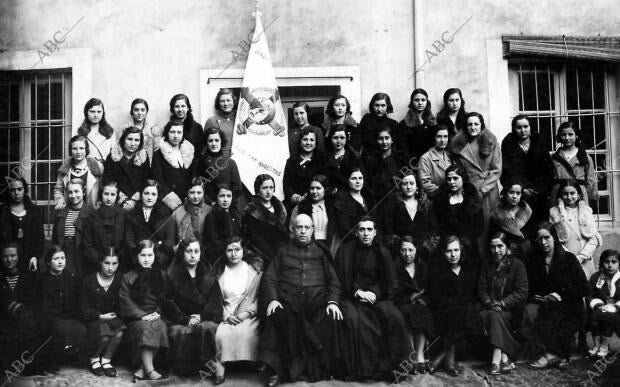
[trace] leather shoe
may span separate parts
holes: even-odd
[[[279,385],[280,383],[280,379],[279,375],[276,374],[269,377],[265,385],[267,387],[275,387]]]

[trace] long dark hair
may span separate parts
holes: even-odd
[[[105,117],[105,109],[103,103],[100,99],[96,98],[92,98],[87,101],[84,107],[83,114],[84,112],[84,120],[78,129],[78,134],[86,136],[89,134],[91,129],[90,126],[92,124],[88,119],[88,112],[92,107],[97,106],[101,106],[103,112],[101,121],[99,122],[99,126],[98,130],[101,135],[108,139],[113,135],[114,130],[108,123]]]
[[[134,257],[136,269],[135,270],[138,275],[131,288],[130,293],[130,297],[134,300],[140,300],[144,298],[147,293],[160,294],[163,290],[163,279],[159,264],[157,257],[157,244],[149,239],[138,241],[138,244]],[[154,253],[155,258],[151,268],[144,268],[139,265],[138,260],[138,256],[144,248],[152,248]]]
[[[418,88],[413,90],[410,97],[410,101],[408,105],[408,108],[417,115],[417,112],[413,103],[414,96],[417,94],[421,94],[425,96],[427,100],[426,106],[422,113],[422,118],[426,123],[434,118],[431,108],[431,102],[428,96],[428,93],[423,88]]]
[[[558,128],[556,134],[556,138],[557,140],[564,129],[572,129],[575,133],[576,137],[575,144],[578,150],[576,157],[581,165],[589,166],[588,158],[585,147],[583,141],[582,133],[577,124],[571,121],[568,121],[561,124]]]

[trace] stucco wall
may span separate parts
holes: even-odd
[[[89,48],[93,49],[92,94],[104,100],[109,121],[115,126],[126,120],[131,100],[139,96],[147,99],[151,106],[151,119],[164,123],[168,116],[168,101],[173,94],[183,92],[189,96],[195,111],[195,116],[199,118],[199,69],[225,68],[232,60],[232,52],[253,28],[252,12],[255,1],[242,0],[225,1],[201,0],[179,1],[85,1],[81,0],[57,1],[48,0],[34,1],[0,1],[0,46],[4,50],[37,50],[58,30],[66,30],[84,15],[83,21],[68,35],[60,49]],[[407,0],[390,1],[389,7],[380,2],[348,0],[335,2],[315,1],[296,2],[277,0],[262,2],[263,21],[265,25],[277,18],[267,31],[274,67],[359,65],[362,79],[361,100],[364,107],[373,93],[380,90],[388,92],[398,103],[397,119],[404,114],[407,99],[414,82],[401,75],[413,67],[413,5]],[[244,68],[246,60],[240,60],[229,68]],[[77,102],[80,111],[85,101]]]
[[[489,111],[489,87],[504,87],[505,79],[487,79],[487,40],[496,40],[507,34],[592,36],[599,35],[620,35],[620,12],[617,1],[607,0],[590,2],[553,0],[548,1],[532,0],[515,1],[499,0],[468,0],[458,1],[438,0],[424,3],[424,34],[425,48],[430,48],[435,40],[440,39],[444,30],[453,31],[471,16],[472,18],[455,37],[453,42],[440,54],[424,67],[425,75],[425,82],[434,106],[441,106],[443,92],[450,87],[461,87],[468,111],[479,111],[486,117]],[[510,125],[507,116],[503,124],[495,121],[494,125]],[[491,127],[494,131],[505,132],[507,128]]]

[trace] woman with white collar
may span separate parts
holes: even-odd
[[[183,132],[183,122],[174,118],[165,125],[163,133],[163,140],[160,144],[160,149],[154,153],[152,164],[152,177],[160,183],[161,187],[162,200],[172,211],[182,204],[188,190],[192,177],[194,157],[194,147],[191,142],[184,137]]]

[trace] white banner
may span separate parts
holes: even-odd
[[[287,125],[275,79],[272,63],[264,30],[260,17],[260,12],[256,12],[256,24],[245,70],[235,123],[235,127],[232,143],[232,157],[237,163],[242,181],[249,191],[254,193],[253,183],[258,174],[269,174],[274,178],[276,189],[275,195],[282,201],[284,197],[282,184],[284,168],[289,155]]]

